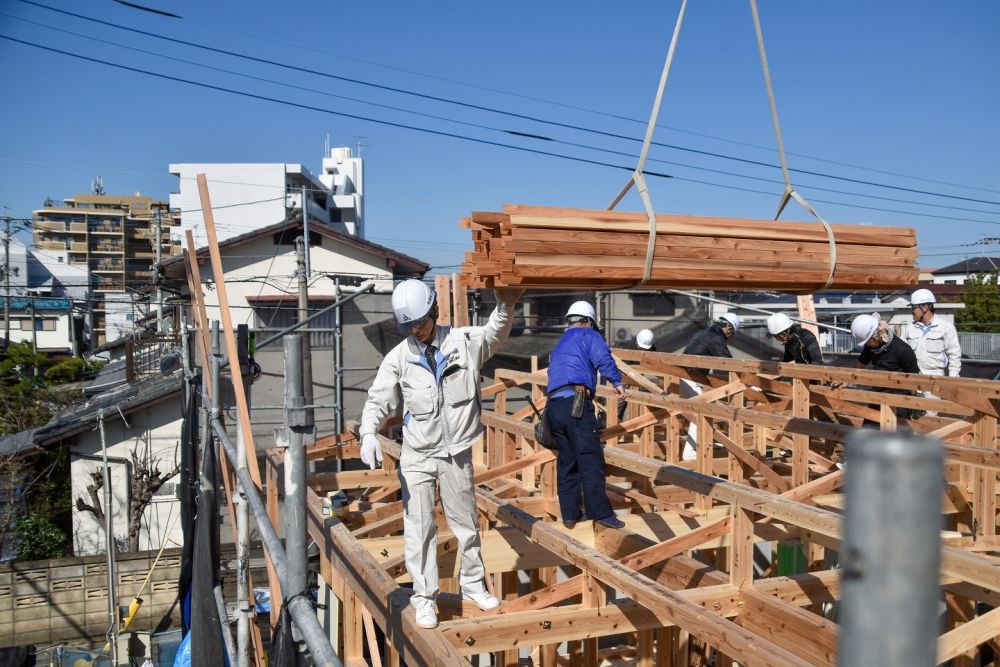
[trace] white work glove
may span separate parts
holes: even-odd
[[[383,459],[380,443],[376,435],[372,434],[367,434],[362,437],[361,454],[361,460],[373,470],[376,468],[376,462],[380,465]]]

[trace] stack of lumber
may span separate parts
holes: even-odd
[[[503,212],[473,212],[471,217],[462,220],[462,226],[471,230],[475,250],[466,254],[461,272],[470,287],[489,288],[510,286],[528,288],[616,289],[634,286],[643,278],[649,236],[649,221],[644,213],[506,205]],[[803,291],[824,287],[829,274],[830,248],[826,231],[819,222],[795,222],[670,215],[658,215],[652,278],[643,286],[650,289],[677,288],[760,289]],[[837,263],[830,289],[892,289],[915,285],[918,279],[916,238],[914,228],[832,224],[836,243]]]

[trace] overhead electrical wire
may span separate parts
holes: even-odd
[[[27,46],[74,58],[172,81],[237,95],[244,97],[281,104],[307,110],[398,128],[504,148],[540,155],[632,172],[635,168],[576,156],[566,155],[447,132],[332,110],[214,85],[132,67],[58,49],[0,34],[0,38]],[[644,175],[671,179],[671,175],[644,169]]]
[[[606,162],[535,149],[400,123],[351,114],[309,105],[172,76],[74,53],[0,34],[0,38],[34,48],[137,73],[235,95],[338,116],[419,132],[535,154],[632,172],[634,168]],[[1000,224],[996,222],[912,212],[816,199],[812,201],[856,208],[924,217],[990,224]],[[773,196],[773,192],[762,191],[666,174],[644,169],[646,175],[758,194]]]
[[[642,142],[640,138],[595,129],[490,107],[366,81],[240,53],[118,24],[54,7],[30,0],[17,0],[23,3],[99,24],[159,39],[233,57],[309,74],[429,100],[569,129],[635,142]],[[859,184],[932,196],[1000,206],[1000,201],[987,200],[894,185],[801,169],[789,169],[794,172]],[[781,167],[772,163],[654,141],[652,145],[774,169]],[[171,78],[166,75],[153,74],[160,77]],[[57,51],[48,47],[39,47]],[[209,86],[201,83],[195,85]]]
[[[297,85],[282,81],[243,73],[198,62],[117,43],[69,30],[22,18],[0,11],[0,15],[37,26],[115,47],[235,76],[348,101],[474,128],[548,141],[573,147],[633,158],[631,153],[517,131],[417,111]],[[990,214],[999,212],[951,205],[917,201],[847,191],[800,183],[800,188],[892,202],[978,213]],[[727,176],[777,184],[783,184],[780,180],[703,167],[686,163],[649,157],[649,161]],[[182,212],[198,212],[200,208]],[[945,218],[954,220],[959,218]]]
[[[359,63],[456,85],[596,115],[646,126],[649,120],[590,108],[550,99],[428,73],[347,55],[299,43],[283,40],[270,36],[241,30],[188,17],[175,16],[185,21],[237,34]],[[816,161],[875,173],[954,187],[1000,194],[1000,190],[991,189],[912,175],[814,156],[808,154],[786,151],[790,155]],[[775,147],[761,145],[658,123],[656,128],[775,153]]]

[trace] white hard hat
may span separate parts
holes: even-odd
[[[933,293],[928,289],[923,288],[914,291],[910,298],[910,305],[932,304],[936,303],[936,299]]]
[[[648,329],[643,329],[636,334],[636,344],[638,348],[648,350],[652,347],[654,340],[654,335],[652,331]]]
[[[568,310],[565,317],[568,320],[575,321],[576,318],[587,318],[596,323],[596,313],[593,305],[586,301],[577,301],[572,304]]]
[[[413,279],[407,279],[396,286],[393,292],[391,301],[394,314],[399,326],[409,326],[419,322],[430,313],[436,301],[436,295],[433,289],[419,280]]]
[[[861,314],[854,319],[851,325],[851,330],[857,345],[862,346],[868,342],[876,332],[879,326],[879,319],[872,315],[866,314]]]
[[[718,319],[723,320],[727,322],[733,326],[734,332],[738,332],[740,325],[741,319],[737,314],[728,312],[720,315]]]
[[[767,329],[770,335],[774,336],[788,329],[793,326],[793,322],[785,313],[775,313],[768,318],[766,323]]]

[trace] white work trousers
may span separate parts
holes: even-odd
[[[697,458],[698,438],[696,421],[690,421],[687,432],[684,446],[682,454],[682,460],[689,461]],[[680,394],[682,398],[692,398],[702,394],[703,390],[700,384],[686,379],[680,379]]]
[[[435,518],[435,482],[439,483],[443,512],[449,527],[456,539],[460,558],[460,583],[463,591],[470,593],[481,593],[485,591],[484,581],[485,571],[481,555],[481,547],[473,482],[473,470],[471,449],[446,457],[432,457],[420,454],[404,446],[400,461],[399,472],[404,508],[404,552],[406,567],[412,579],[414,593],[410,602],[416,607],[433,602],[439,591],[439,579],[437,557],[437,526]]]

